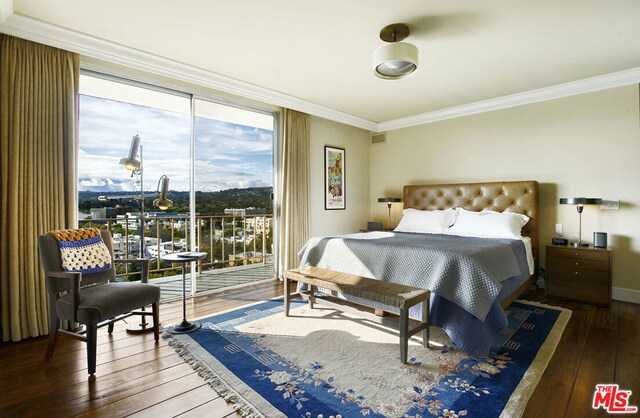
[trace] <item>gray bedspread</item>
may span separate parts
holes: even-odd
[[[513,240],[503,239],[469,238],[446,235],[385,232],[372,232],[344,236],[311,238],[299,253],[301,265],[311,265],[332,270],[429,289],[436,294],[460,307],[483,322],[500,294],[501,281],[524,273],[514,253]]]

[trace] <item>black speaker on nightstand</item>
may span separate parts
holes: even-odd
[[[593,235],[593,244],[595,248],[606,248],[607,246],[607,233],[603,232],[594,232]]]

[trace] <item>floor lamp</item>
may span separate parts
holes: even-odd
[[[134,198],[140,201],[140,251],[140,257],[144,259],[146,255],[145,242],[145,208],[144,204],[145,198],[144,193],[143,170],[143,147],[140,143],[140,137],[136,135],[132,137],[129,153],[127,157],[121,159],[119,163],[132,172],[131,176],[137,175],[140,185],[140,195]],[[136,333],[145,332],[153,329],[146,321],[146,316],[142,315],[140,324],[130,324],[126,332]],[[140,159],[137,159],[139,153]],[[144,311],[144,307],[141,309]]]
[[[387,203],[388,211],[388,225],[387,229],[391,231],[391,209],[392,203],[402,202],[401,201],[403,200],[401,198],[389,197],[381,197],[383,198],[378,198],[378,202]]]

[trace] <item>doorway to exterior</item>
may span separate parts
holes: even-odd
[[[162,254],[179,251],[205,251],[208,256],[194,265],[187,281],[188,294],[194,295],[275,278],[274,262],[273,177],[276,113],[219,103],[212,99],[95,73],[82,72],[80,82],[79,110],[78,209],[79,226],[111,229],[116,257],[142,256],[152,259],[150,279],[163,288],[163,301],[181,297],[182,282],[180,266],[162,261]],[[167,196],[172,205],[164,210],[153,205],[164,185],[162,178],[168,179]],[[131,153],[142,163],[139,169],[129,172],[120,162]],[[139,273],[129,264],[120,273],[128,280],[138,280]]]

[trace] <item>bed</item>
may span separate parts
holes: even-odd
[[[310,265],[332,270],[429,289],[432,293],[430,314],[431,325],[442,327],[456,345],[471,355],[487,355],[492,340],[508,324],[504,308],[534,282],[538,256],[538,183],[534,181],[501,182],[433,185],[408,185],[403,188],[404,208],[440,213],[449,208],[476,216],[478,212],[492,216],[494,212],[509,213],[503,217],[526,215],[529,219],[522,229],[522,239],[508,238],[462,237],[450,233],[376,232],[311,238],[299,253],[301,266]],[[415,319],[421,318],[421,305],[416,305],[408,314]],[[357,303],[371,304],[346,295],[333,294]],[[372,307],[394,312],[394,308],[378,305]]]

